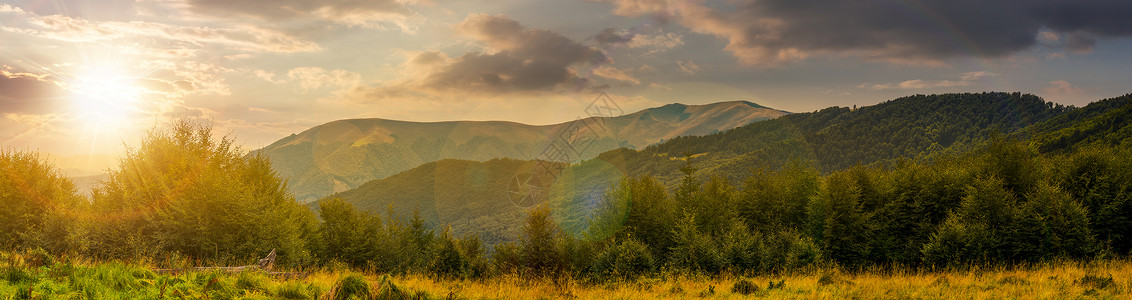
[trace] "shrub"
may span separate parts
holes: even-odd
[[[312,291],[311,286],[307,286],[298,281],[289,281],[278,286],[275,292],[275,295],[280,298],[287,299],[315,299],[318,295]]]
[[[245,155],[230,137],[214,138],[210,125],[178,120],[168,127],[149,131],[138,146],[127,150],[116,169],[112,170],[101,186],[92,190],[94,207],[92,235],[97,237],[96,254],[115,257],[137,257],[155,251],[169,252],[177,251],[187,256],[214,260],[257,256],[273,248],[278,249],[280,263],[293,263],[305,260],[307,236],[313,234],[315,218],[311,210],[298,203],[287,190],[284,180],[273,170],[267,157],[261,154]]]
[[[419,292],[418,295],[414,295],[407,290],[396,285],[388,275],[381,277],[379,290],[374,295],[375,300],[376,299],[428,299],[427,295],[421,295]]]
[[[609,247],[604,251],[600,253],[595,261],[592,269],[597,277],[603,279],[613,277],[627,279],[635,278],[655,269],[655,260],[647,246],[633,239],[625,239],[619,243]]]
[[[748,295],[759,291],[761,289],[751,281],[746,279],[740,279],[734,283],[731,289],[731,292],[740,294],[744,295]]]
[[[69,244],[72,240],[68,234],[69,228],[73,223],[68,214],[79,207],[83,199],[76,191],[74,184],[64,176],[51,164],[46,162],[35,152],[0,149],[0,209],[0,248],[10,249],[43,247],[54,252],[69,250]]]
[[[373,294],[369,282],[362,276],[358,274],[349,274],[338,281],[329,293],[331,299],[338,300],[345,300],[354,297],[361,299],[369,299]]]
[[[49,267],[55,265],[55,258],[49,253],[45,250],[41,248],[38,248],[27,253],[28,260],[27,262],[30,266],[35,267],[40,267],[45,266]]]
[[[520,251],[517,245],[511,242],[496,244],[492,258],[495,267],[499,272],[508,273],[513,273],[518,271],[518,268],[522,266],[522,260]]]

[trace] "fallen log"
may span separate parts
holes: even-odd
[[[274,248],[265,258],[258,260],[257,265],[251,265],[231,267],[202,267],[186,268],[164,269],[153,269],[154,272],[160,274],[176,274],[188,272],[217,271],[229,274],[237,274],[246,271],[257,271],[273,277],[281,277],[284,279],[297,279],[304,278],[309,274],[294,272],[272,272],[276,256],[276,251]]]

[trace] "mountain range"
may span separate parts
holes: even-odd
[[[385,178],[427,163],[445,159],[484,161],[499,158],[527,160],[539,158],[552,140],[580,128],[590,130],[596,138],[572,157],[548,160],[573,161],[593,158],[606,151],[619,148],[635,149],[683,136],[711,134],[759,121],[783,116],[790,113],[745,101],[731,101],[702,105],[671,104],[614,117],[593,117],[552,125],[530,125],[512,122],[490,121],[413,122],[382,119],[353,119],[330,122],[287,137],[254,152],[266,155],[277,172],[288,181],[289,186],[299,201],[309,202],[336,192],[346,191],[372,180]]]
[[[580,233],[603,194],[625,176],[651,176],[669,187],[678,186],[687,166],[693,167],[698,177],[719,176],[733,183],[745,179],[755,170],[772,170],[791,163],[807,164],[824,173],[859,165],[882,164],[969,151],[995,138],[1029,139],[1041,151],[1053,151],[1091,144],[1132,145],[1132,125],[1126,112],[1132,109],[1132,95],[1098,101],[1082,108],[1061,106],[1032,95],[1017,93],[966,93],[909,96],[858,109],[833,107],[813,112],[793,114],[708,135],[679,137],[638,150],[619,148],[564,168],[553,184],[544,188],[552,192],[549,198],[557,221],[569,232]],[[391,209],[394,214],[409,214],[415,209],[433,225],[450,225],[456,234],[477,234],[488,243],[515,240],[525,210],[508,199],[509,179],[526,166],[539,163],[534,161],[499,159],[489,161],[443,160],[422,165],[400,174],[366,183],[358,188],[333,195],[362,209],[380,211]]]

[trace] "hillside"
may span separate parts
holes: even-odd
[[[1090,145],[1127,146],[1132,146],[1132,100],[1132,93],[1122,96],[1098,101],[1080,109],[1071,111],[1050,120],[1042,124],[1037,125],[1023,133],[1032,135],[1031,141],[1043,152],[1070,150],[1077,147]]]
[[[864,165],[901,158],[913,158],[936,152],[962,152],[980,144],[996,132],[1009,134],[1046,121],[1076,109],[1053,104],[1033,95],[1016,93],[964,93],[908,96],[857,109],[832,107],[809,113],[794,114],[766,122],[760,122],[718,134],[699,137],[682,137],[638,151],[611,151],[600,155],[599,159],[623,166],[631,175],[650,174],[673,186],[682,175],[678,169],[686,164],[682,159],[686,155],[693,155],[692,162],[704,174],[721,175],[733,181],[742,179],[754,168],[776,168],[791,161],[802,161],[811,163],[822,172],[829,172],[857,165]]]
[[[286,179],[298,200],[308,201],[357,187],[370,180],[384,178],[426,163],[444,159],[456,159],[482,161],[498,158],[535,159],[556,134],[573,125],[589,124],[596,120],[592,118],[558,124],[537,126],[510,122],[489,121],[413,122],[378,119],[358,119],[334,121],[285,138],[255,152],[265,153],[271,160],[273,167]],[[605,125],[596,141],[579,155],[580,159],[592,158],[603,152],[621,147],[638,148],[682,136],[709,134],[784,115],[789,113],[744,101],[733,101],[702,105],[672,104],[611,118],[600,119]]]
[[[650,175],[670,187],[678,186],[682,174],[679,169],[687,164],[685,154],[689,154],[701,177],[719,175],[733,182],[744,179],[756,168],[774,169],[792,161],[810,162],[824,172],[901,158],[912,158],[935,152],[962,152],[981,144],[997,132],[1008,133],[1017,132],[1078,109],[1057,106],[1031,95],[1003,93],[977,93],[971,94],[920,95],[901,98],[855,110],[835,107],[809,113],[798,113],[706,136],[680,137],[641,150],[619,149],[603,153],[596,158],[572,165],[563,171],[552,190],[552,206],[559,221],[568,231],[579,233],[603,193],[625,175]],[[501,160],[485,162],[447,161],[428,165],[382,180],[376,180],[360,187],[337,195],[362,209],[381,210],[391,205],[402,214],[418,207],[435,224],[450,224],[456,232],[482,232],[497,238],[514,239],[523,210],[511,204],[506,198],[507,181],[521,165],[520,161]]]

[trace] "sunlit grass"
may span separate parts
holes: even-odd
[[[259,272],[228,274],[217,272],[191,272],[175,274],[159,274],[143,263],[101,262],[45,256],[39,252],[0,253],[0,299],[158,299],[162,298],[209,299],[344,299],[351,294],[371,299],[396,299],[400,297],[436,299],[631,299],[664,298],[726,299],[750,297],[797,299],[1005,299],[1129,298],[1132,294],[1132,262],[1124,260],[1089,262],[1056,262],[1009,268],[1001,267],[938,271],[913,271],[905,269],[880,269],[858,272],[846,272],[834,269],[818,269],[782,275],[743,276],[727,275],[710,277],[679,274],[606,282],[591,282],[566,278],[533,278],[511,274],[473,280],[440,279],[424,274],[392,275],[337,268],[309,270],[303,278],[289,280],[274,278]],[[740,282],[753,283],[744,290],[737,287]]]

